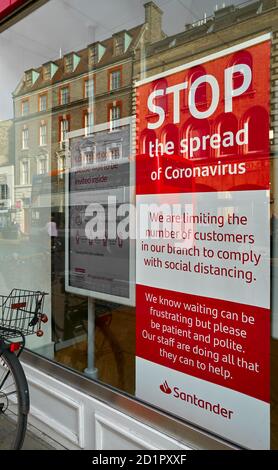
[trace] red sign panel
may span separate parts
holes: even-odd
[[[270,57],[270,37],[263,36],[153,77],[137,83],[136,142],[136,195],[138,232],[136,258],[137,307],[136,320],[136,393],[139,397],[213,431],[241,445],[252,448],[269,448],[270,358],[270,265],[269,200],[270,175],[269,140]]]
[[[192,192],[193,180],[195,191],[209,191],[243,190],[254,188],[269,189],[269,127],[268,118],[270,81],[269,76],[269,67],[261,64],[270,64],[270,44],[265,42],[192,67],[154,80],[138,87],[137,94],[137,120],[139,124],[137,131],[137,194],[170,193]],[[257,165],[255,172],[249,166],[250,162]]]

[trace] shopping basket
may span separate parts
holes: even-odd
[[[47,293],[39,291],[33,291],[21,289],[13,289],[8,296],[0,295],[0,337],[9,338],[13,338],[17,337],[19,332],[24,336],[35,334],[38,336],[43,336],[43,332],[41,328],[42,323],[46,323],[48,320],[47,316],[43,312],[44,302],[45,296]]]

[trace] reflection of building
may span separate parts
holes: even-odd
[[[162,11],[152,2],[148,2],[145,6],[146,19],[144,24],[131,29],[118,32],[104,41],[91,43],[87,48],[76,52],[72,52],[57,60],[50,61],[37,68],[26,71],[14,94],[15,123],[16,187],[16,201],[23,209],[20,223],[28,232],[29,216],[28,209],[30,205],[33,176],[51,171],[62,176],[57,176],[58,192],[63,194],[63,179],[62,174],[65,164],[65,144],[67,132],[84,128],[89,136],[94,125],[110,121],[112,129],[116,124],[118,119],[132,115],[133,71],[134,51],[141,47],[142,41],[152,42],[164,37],[161,27]],[[57,194],[52,196],[52,211],[62,212],[63,198],[58,199]]]
[[[13,122],[10,120],[0,122],[0,147],[1,151],[0,158],[0,230],[9,225],[11,217],[11,212],[14,207],[14,172],[13,149]]]

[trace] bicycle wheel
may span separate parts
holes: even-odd
[[[22,367],[16,355],[7,350],[5,350],[0,357],[0,450],[20,450],[24,441],[27,424],[27,420],[29,409],[29,393],[27,381]]]

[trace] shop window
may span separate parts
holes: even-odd
[[[25,358],[45,368],[41,355],[47,357],[56,376],[51,400],[59,412],[59,374],[64,377],[62,366],[67,367],[67,380],[75,388],[77,373],[82,397],[81,418],[90,412],[87,391],[100,390],[107,409],[110,405],[125,413],[131,432],[117,440],[117,430],[106,433],[104,447],[119,443],[121,448],[149,448],[153,432],[156,447],[166,447],[168,436],[172,447],[217,447],[249,448],[268,447],[270,410],[272,415],[272,446],[278,448],[277,358],[278,354],[278,201],[275,151],[278,147],[276,131],[277,115],[276,90],[278,55],[276,47],[278,4],[274,1],[250,1],[214,10],[214,2],[148,1],[108,0],[79,2],[50,0],[30,3],[33,7],[2,25],[0,46],[1,62],[5,74],[0,75],[0,252],[3,294],[16,287],[47,292],[44,312],[50,320],[41,326],[45,335],[26,338],[28,348],[38,354],[33,361],[31,351]],[[253,71],[253,81],[245,94],[234,98],[231,113],[225,113],[224,68],[246,63]],[[93,448],[102,438],[101,429],[85,434],[82,419],[68,430],[68,417],[61,411],[56,435],[64,441],[63,429],[78,447]],[[214,76],[219,84],[219,99],[215,112],[205,115],[212,103],[212,86],[201,82],[194,94],[199,119],[194,118],[194,108],[188,106],[189,89],[207,74]],[[213,147],[212,142],[227,132],[235,135],[248,124],[249,144]],[[5,240],[2,228],[10,219],[17,220],[25,235],[12,242]],[[141,239],[122,237],[124,222],[132,224],[126,209],[136,214]],[[38,411],[44,418],[46,428],[53,425],[48,400],[41,399]],[[270,317],[272,330],[272,402],[269,406],[269,362]],[[149,110],[148,95],[154,91],[161,92],[152,102],[166,114],[163,123],[158,114]],[[47,397],[49,378],[43,373],[39,391]],[[160,156],[161,146],[173,141],[173,154]],[[136,419],[148,427],[136,442]],[[240,89],[243,78],[239,71],[233,75],[233,88]],[[273,127],[272,152],[269,159],[269,115]],[[175,90],[180,89],[179,109],[174,109]],[[180,3],[190,3],[192,13],[188,13]],[[30,368],[30,377],[36,386],[37,375]],[[92,232],[102,226],[104,231],[96,236]],[[236,216],[234,222],[229,223],[228,214]],[[188,443],[188,425],[193,429]],[[165,90],[176,85],[168,95]]]

